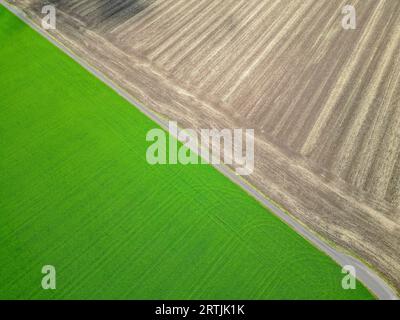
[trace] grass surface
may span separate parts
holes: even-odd
[[[146,133],[157,125],[0,5],[0,298],[59,298],[79,298],[202,299],[225,298],[246,299],[289,298],[352,299],[373,298],[360,283],[353,292],[341,289],[341,268],[211,166],[149,166],[144,158],[149,143],[145,141]],[[46,264],[55,265],[57,272],[57,290],[47,292],[41,288],[41,267]]]

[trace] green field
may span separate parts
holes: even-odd
[[[180,165],[150,166],[146,161],[146,133],[157,125],[78,64],[10,13],[0,5],[0,298],[64,299],[69,298],[190,299],[309,299],[367,299],[373,296],[359,283],[356,290],[342,290],[341,285],[341,268],[211,166],[201,165],[184,166]],[[41,289],[41,267],[48,264],[55,265],[57,272],[57,290]]]

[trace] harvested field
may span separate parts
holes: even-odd
[[[247,180],[316,232],[361,257],[386,276],[400,290],[400,22],[400,0],[224,0],[181,0],[65,1],[52,1],[58,8],[57,31],[50,31],[57,39],[105,74],[151,109],[187,127],[202,128],[223,128],[242,127],[256,129],[256,154],[255,171]],[[341,25],[341,8],[347,4],[353,4],[357,11],[357,30],[344,30]],[[44,1],[32,0],[11,1],[37,21]]]

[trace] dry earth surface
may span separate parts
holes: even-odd
[[[359,256],[383,274],[399,291],[400,287],[400,0],[184,0],[77,0],[63,1],[16,0],[8,2],[19,7],[39,24],[43,4],[52,3],[57,6],[57,30],[51,31],[54,37],[107,76],[150,109],[167,118],[178,122],[182,127],[201,128],[254,128],[256,133],[255,171],[247,180],[307,226],[327,239]],[[357,30],[343,30],[341,8],[347,4],[353,4],[357,11]]]

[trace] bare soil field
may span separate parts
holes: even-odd
[[[40,24],[42,4],[51,3],[57,5],[57,30],[50,31],[55,38],[104,74],[153,111],[188,128],[254,128],[256,135],[255,171],[247,180],[304,224],[325,238],[359,256],[380,272],[399,290],[400,286],[400,1],[396,0],[123,0],[61,0],[55,1],[18,0],[9,2],[23,9],[25,13]],[[353,4],[357,11],[357,29],[349,30],[342,29],[342,6]]]

